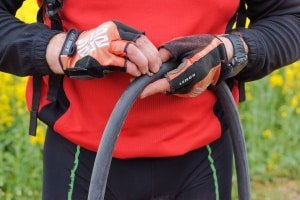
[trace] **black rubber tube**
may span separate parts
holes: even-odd
[[[152,76],[143,76],[134,80],[123,93],[114,108],[109,119],[104,131],[96,156],[89,189],[88,200],[104,200],[105,190],[114,148],[121,129],[129,111],[137,98],[145,87],[152,82],[162,77],[167,72],[173,69],[177,66],[176,63],[169,62],[163,64],[160,70]],[[225,83],[221,83],[216,89],[217,97],[224,100],[220,101],[223,107],[227,107],[226,111],[225,111],[232,134],[232,140],[237,172],[239,199],[250,200],[250,184],[248,172],[248,166],[247,157],[243,132],[238,113],[229,89]]]
[[[250,200],[251,198],[250,180],[247,155],[246,145],[243,128],[239,115],[239,113],[231,92],[228,86],[224,81],[215,88],[215,92],[224,111],[225,119],[229,127],[230,131],[230,135],[232,143],[236,170],[238,192],[239,200]]]

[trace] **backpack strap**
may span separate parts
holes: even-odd
[[[245,0],[240,0],[239,8],[238,9],[234,15],[233,15],[228,24],[226,28],[226,32],[230,32],[232,30],[234,23],[236,23],[236,27],[245,27],[246,25],[246,17],[247,19],[246,10],[246,4]]]
[[[58,14],[58,13],[61,9],[63,4],[63,0],[43,0],[42,5],[39,10],[37,14],[37,21],[42,23],[44,20],[44,14],[46,13],[50,19],[51,21],[51,28],[56,30],[60,30],[63,31],[63,28],[61,20]],[[36,134],[37,123],[38,115],[39,104],[41,93],[41,89],[43,76],[41,75],[33,75],[33,88],[32,105],[30,113],[29,131],[29,135],[35,136]],[[57,99],[58,93],[62,83],[63,75],[57,75],[51,74],[50,76],[49,74],[48,84],[49,86],[47,95],[47,99],[51,101],[56,101]]]
[[[41,91],[42,75],[34,75],[33,78],[33,88],[32,105],[30,113],[29,131],[29,135],[34,136],[36,136],[37,121],[38,115],[38,110],[40,97]]]
[[[239,27],[245,27],[246,25],[246,20],[247,16],[246,11],[246,4],[245,0],[241,0],[240,3],[240,5],[237,13],[236,26]]]
[[[57,30],[63,30],[63,28],[61,20],[58,13],[62,8],[63,4],[63,0],[42,0],[42,5],[38,11],[37,16],[37,21],[39,22],[43,22],[44,20],[45,12],[51,21],[51,28]]]

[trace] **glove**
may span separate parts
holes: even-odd
[[[221,67],[224,66],[222,70],[222,74],[230,73],[226,67],[227,65],[227,57],[225,47],[221,40],[216,37],[217,36],[206,34],[208,35],[198,35],[178,38],[164,44],[159,48],[165,48],[172,54],[173,58],[181,63],[177,68],[169,72],[165,75],[170,85],[170,90],[169,94],[175,94],[176,96],[187,97],[196,97],[210,86],[213,86],[220,82]]]
[[[59,59],[64,72],[68,77],[79,79],[89,79],[97,77],[102,77],[112,71],[126,71],[126,49],[129,44],[136,41],[143,33],[116,21],[110,21],[100,25],[96,28],[88,31],[84,31],[80,33],[75,29],[71,29],[68,33],[62,48]]]

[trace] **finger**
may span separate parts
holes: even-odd
[[[167,93],[165,92],[170,91],[170,85],[166,78],[162,78],[164,79],[160,79],[152,83],[145,87],[145,88],[142,92],[140,96],[140,98],[144,98],[151,95],[158,93]]]
[[[161,58],[162,62],[166,62],[167,61],[171,58],[173,57],[171,53],[167,49],[163,48],[160,48],[158,53],[160,58]]]
[[[126,67],[126,73],[127,73],[135,77],[141,76],[142,73],[140,71],[136,65],[129,60],[127,60],[125,65]]]
[[[127,46],[126,50],[127,54],[127,58],[133,63],[134,63],[139,70],[142,74],[146,74],[149,70],[148,65],[148,60],[146,56],[137,48],[135,44],[131,43]]]
[[[109,47],[109,52],[113,54],[118,56],[125,57],[126,55],[126,48],[130,42],[128,41],[122,40],[118,40],[116,41],[112,41]]]
[[[150,71],[153,72],[157,72],[159,69],[162,63],[162,62],[159,56],[157,48],[153,45],[153,43],[145,36],[143,35],[137,39],[136,44],[137,48],[145,55],[148,60],[148,66]]]
[[[134,76],[138,76],[142,74],[144,74],[148,72],[148,64],[147,59],[143,54],[135,45],[133,42],[131,42],[123,40],[120,40],[116,41],[112,41],[109,50],[114,56],[115,54],[115,58],[114,60],[118,59],[120,60],[122,56],[123,61],[127,55],[127,61],[131,60],[133,62],[126,63],[126,67],[130,67],[127,70],[128,73]],[[135,70],[140,70],[140,72],[139,73]],[[112,59],[104,59],[109,61]],[[118,64],[117,66],[123,66],[119,64]]]

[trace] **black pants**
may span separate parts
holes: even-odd
[[[158,158],[118,159],[112,160],[105,196],[105,200],[231,200],[232,160],[232,152],[231,143],[227,133],[224,133],[220,139],[205,147],[192,151],[185,155],[176,157]],[[89,184],[95,157],[95,153],[82,148],[72,143],[50,129],[47,131],[44,152],[43,200],[83,200],[87,199]]]

